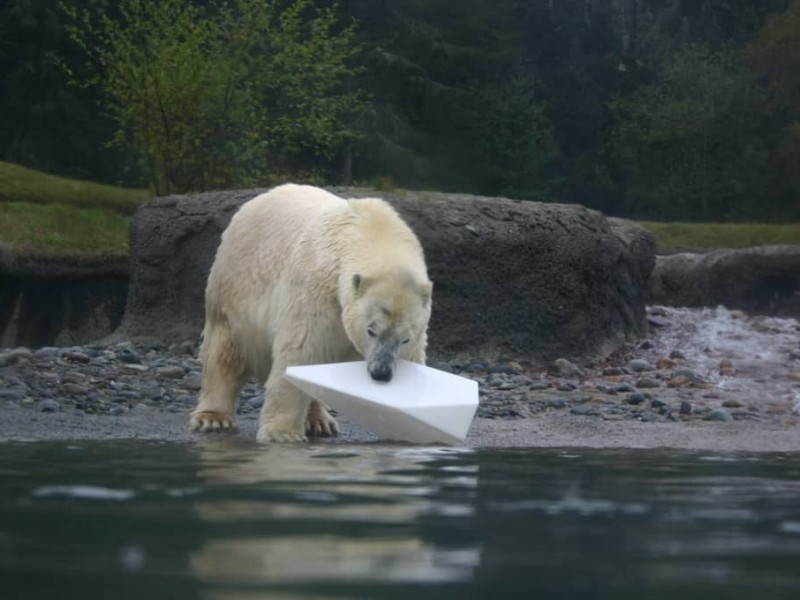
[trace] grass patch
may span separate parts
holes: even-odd
[[[19,252],[29,252],[33,254],[59,255],[128,256],[128,231],[129,217],[117,212],[95,208],[78,208],[61,204],[38,204],[26,202],[2,202],[0,206],[0,238]]]
[[[800,245],[800,223],[784,224],[693,223],[638,222],[640,225],[654,234],[659,252],[682,250],[707,250],[719,248],[741,248],[765,245]]]
[[[45,173],[10,163],[0,161],[0,206],[8,202],[24,202],[42,204],[56,203],[81,208],[97,208],[124,214],[132,214],[137,207],[152,196],[147,190],[130,189],[61,177]]]

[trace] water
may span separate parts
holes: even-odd
[[[657,451],[537,450],[467,450],[378,445],[263,447],[229,441],[204,444],[116,442],[16,444],[0,446],[0,577],[2,598],[437,598],[758,598],[797,598],[800,591],[800,464],[798,455],[703,454]]]
[[[716,382],[723,380],[717,372],[721,359],[730,359],[736,366],[740,377],[778,376],[799,367],[794,356],[800,354],[800,324],[797,319],[762,316],[741,317],[739,313],[730,311],[721,306],[716,308],[693,309],[685,308],[660,307],[671,326],[654,329],[655,353],[667,356],[672,349],[680,349],[698,372]]]
[[[656,310],[664,316],[667,326],[653,329],[653,347],[643,354],[654,363],[661,357],[668,356],[672,350],[680,350],[686,357],[685,364],[725,393],[729,392],[747,400],[767,398],[772,402],[786,406],[788,412],[800,415],[800,325],[797,319],[762,316],[742,317],[740,313],[730,311],[721,307],[700,309],[660,307]],[[734,376],[721,374],[719,367],[723,359],[730,360],[737,371]]]

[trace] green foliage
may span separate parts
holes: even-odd
[[[580,0],[404,0],[400,2],[349,0],[60,0],[66,11],[50,0],[8,0],[0,6],[0,159],[83,178],[140,185],[145,171],[157,192],[267,184],[290,178],[320,183],[387,180],[399,186],[578,202],[613,214],[686,219],[796,219],[800,217],[799,0],[630,0],[607,2]],[[96,85],[67,85],[69,72],[73,81]]]
[[[555,196],[555,187],[561,183],[554,174],[554,166],[560,157],[560,151],[552,124],[547,116],[547,104],[542,100],[542,96],[527,79],[516,78],[507,82],[488,86],[474,94],[475,102],[474,113],[469,130],[470,138],[466,146],[469,150],[467,163],[473,166],[470,170],[471,185],[478,193],[503,195],[508,197],[535,200],[552,200]]]
[[[610,149],[623,173],[624,208],[632,214],[663,219],[684,218],[707,220],[755,217],[764,184],[762,175],[766,153],[759,139],[760,120],[758,110],[760,91],[753,73],[742,63],[738,53],[731,51],[712,52],[700,46],[688,45],[665,68],[656,81],[612,102],[611,108],[616,124],[610,135]]]
[[[703,250],[721,248],[741,248],[765,245],[800,245],[800,223],[790,224],[720,223],[651,222],[639,222],[639,225],[652,232],[656,238],[657,252]]]
[[[138,206],[150,198],[151,194],[145,190],[127,189],[85,181],[56,176],[10,163],[0,161],[0,208],[8,202],[20,202],[40,204],[57,203],[61,205],[79,208],[96,208],[127,215],[133,213]]]
[[[120,146],[131,146],[139,152],[153,187],[159,194],[266,182],[288,170],[295,172],[328,166],[355,135],[347,121],[359,109],[359,96],[344,89],[347,80],[355,72],[350,62],[357,51],[353,28],[340,28],[333,8],[315,8],[312,0],[295,0],[289,3],[237,0],[229,4],[212,2],[200,6],[183,0],[123,0],[114,13],[106,0],[97,0],[83,11],[64,5],[73,20],[68,32],[90,57],[93,76],[88,82],[103,87],[108,109],[119,125],[114,142]]]
[[[37,204],[25,202],[2,202],[0,206],[0,243],[11,246],[18,253],[53,255],[127,256],[128,250],[128,235],[129,217],[113,211],[95,208],[77,208],[71,205],[57,204]]]
[[[800,218],[800,1],[794,0],[785,12],[770,16],[759,32],[759,36],[746,47],[745,54],[748,61],[758,73],[766,91],[762,105],[763,114],[770,125],[770,132],[775,141],[771,145],[768,165],[769,175],[769,211],[778,216],[784,215],[796,219]]]
[[[99,99],[95,93],[68,85],[68,78],[60,65],[71,60],[76,49],[65,34],[57,4],[50,0],[4,0],[0,5],[0,159],[66,175],[112,182],[128,179],[122,153],[109,151],[104,145],[113,133],[113,123],[97,110]]]

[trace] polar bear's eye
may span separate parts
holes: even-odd
[[[406,338],[408,339],[404,339],[401,343],[403,345],[408,344],[410,341],[410,339]]]
[[[374,329],[370,328],[368,328],[368,335],[371,337],[375,337],[376,335]]]

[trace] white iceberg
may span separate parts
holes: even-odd
[[[283,376],[310,396],[340,412],[350,420],[363,426],[382,438],[426,444],[442,443],[458,444],[464,441],[478,406],[478,385],[475,381],[416,363],[399,360],[391,382],[378,382],[369,377],[365,361],[288,367]]]

